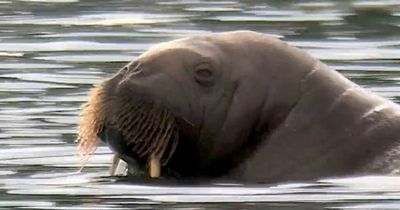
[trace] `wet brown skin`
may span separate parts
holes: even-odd
[[[243,31],[239,32],[217,33],[187,38],[161,44],[151,49],[124,67],[111,78],[102,83],[105,98],[121,98],[153,103],[168,110],[174,117],[179,134],[178,144],[171,158],[163,168],[173,171],[181,177],[194,178],[221,178],[231,180],[253,182],[273,182],[295,180],[305,180],[334,176],[366,174],[397,173],[394,169],[400,168],[397,153],[397,147],[400,137],[400,116],[398,106],[359,87],[305,52],[274,38],[259,33]],[[113,150],[129,163],[136,160],[144,164],[147,160],[125,151],[124,138],[114,127],[105,124],[97,133]],[[102,112],[104,122],[113,117],[113,110],[120,108],[116,106]]]

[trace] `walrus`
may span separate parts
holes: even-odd
[[[265,183],[319,179],[325,177],[371,174],[399,174],[400,113],[398,105],[360,87],[306,52],[269,35],[248,31],[213,33],[179,39],[154,46],[94,88],[88,101],[83,107],[80,118],[79,138],[81,155],[86,158],[93,152],[99,142],[104,142],[129,166],[139,165],[139,170],[150,170],[147,175],[151,177],[158,177],[165,172],[171,171],[166,175],[188,178],[199,178],[222,179],[246,182]]]

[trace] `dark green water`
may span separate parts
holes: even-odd
[[[310,183],[300,183],[250,186],[221,183],[199,184],[154,182],[146,183],[130,183],[107,176],[111,158],[109,150],[101,146],[82,173],[77,173],[79,162],[75,154],[77,118],[80,104],[87,99],[86,94],[91,87],[143,52],[153,44],[185,36],[204,33],[245,29],[276,35],[296,46],[301,47],[364,87],[396,102],[400,102],[400,1],[268,1],[210,1],[190,0],[162,1],[38,0],[0,0],[0,209],[206,209],[366,209],[400,209],[400,177],[360,177],[322,180]]]

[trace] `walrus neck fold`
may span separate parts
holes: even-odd
[[[376,95],[372,95],[322,63],[317,62],[315,67],[306,74],[300,85],[301,89],[298,100],[286,115],[283,121],[267,136],[253,156],[249,157],[242,165],[235,170],[237,174],[244,173],[253,180],[260,180],[271,182],[282,180],[304,180],[327,176],[337,176],[349,173],[361,168],[378,155],[382,159],[377,161],[379,165],[384,158],[384,152],[399,141],[400,135],[396,129],[390,131],[378,128],[380,127],[400,128],[398,109],[388,101]],[[268,173],[262,174],[249,174],[257,169],[252,167],[256,163],[269,168]],[[384,107],[371,114],[371,112],[376,106]],[[380,139],[383,134],[386,139]],[[298,145],[290,147],[286,145]]]
[[[265,88],[266,92],[263,96],[263,102],[259,117],[256,126],[256,130],[265,131],[263,135],[266,137],[270,135],[272,131],[274,131],[283,124],[290,114],[298,104],[304,94],[304,81],[319,68],[320,62],[317,60],[293,47],[287,45],[281,46],[277,43],[275,43],[279,46],[274,55],[267,58],[260,63],[261,66],[266,66],[270,67],[267,69],[260,67],[257,69],[262,69],[263,73],[267,75],[269,81]],[[267,55],[271,54],[270,49],[265,50]],[[281,59],[275,59],[275,57],[279,57]],[[285,83],[280,82],[285,80]],[[282,59],[283,56],[286,59]],[[263,81],[259,81],[260,84]]]

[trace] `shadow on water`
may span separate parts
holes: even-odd
[[[400,205],[400,178],[388,176],[327,179],[308,183],[292,183],[269,185],[249,185],[237,183],[216,183],[200,181],[166,180],[150,181],[108,177],[108,170],[111,160],[110,151],[103,146],[99,148],[82,173],[77,173],[79,161],[75,154],[76,150],[75,138],[80,104],[87,99],[87,93],[90,88],[156,43],[195,34],[242,29],[254,30],[275,35],[311,53],[362,86],[396,102],[400,102],[398,84],[400,80],[400,2],[391,0],[373,1],[356,0],[352,1],[203,1],[199,0],[149,1],[18,0],[0,0],[0,209],[205,209],[363,209],[398,209]]]

